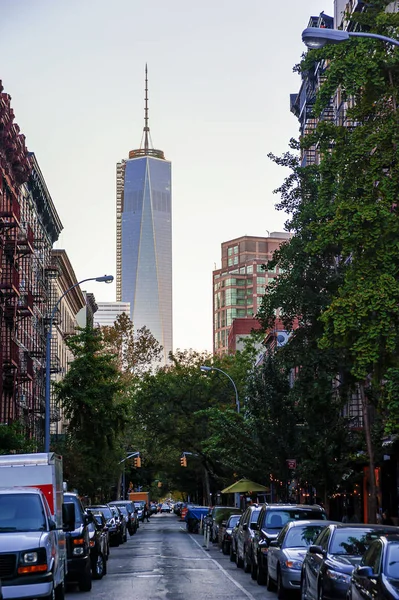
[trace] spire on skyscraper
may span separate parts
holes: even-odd
[[[142,137],[140,147],[138,150],[131,150],[129,153],[129,158],[135,158],[143,156],[150,156],[162,159],[166,158],[165,157],[163,151],[155,149],[154,150],[150,132],[148,113],[149,112],[148,103],[148,73],[147,62],[145,65],[145,88],[144,121],[144,125]]]

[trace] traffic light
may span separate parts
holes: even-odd
[[[180,463],[182,467],[187,467],[187,460],[186,456],[182,456],[180,459]]]
[[[136,468],[140,468],[141,466],[141,460],[140,456],[136,456],[138,457],[134,457],[134,467]]]

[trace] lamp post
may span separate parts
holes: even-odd
[[[114,278],[112,275],[105,275],[94,278],[87,278],[76,283],[66,290],[60,297],[53,308],[50,316],[46,339],[46,364],[45,387],[45,437],[44,450],[47,454],[50,450],[50,374],[51,352],[52,327],[55,314],[61,301],[71,290],[85,282],[90,281],[94,281],[107,283],[111,283]]]
[[[234,388],[236,400],[237,413],[240,413],[240,405],[237,388],[235,383],[228,373],[219,368],[202,365],[199,369],[204,372],[214,371],[218,371],[222,373],[229,378]]]
[[[319,28],[307,27],[302,33],[302,40],[309,49],[318,49],[327,44],[337,44],[348,40],[352,37],[364,37],[376,39],[390,43],[399,47],[399,40],[377,34],[366,32],[357,32],[342,30],[323,28]]]

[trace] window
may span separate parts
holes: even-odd
[[[253,267],[254,266],[250,265],[248,266],[247,267],[247,274],[252,274],[253,272]]]
[[[262,277],[258,276],[257,279],[257,284],[259,285],[263,284],[264,286],[266,283],[266,277]]]
[[[257,273],[264,273],[265,271],[263,267],[263,265],[259,264],[257,264]]]
[[[263,295],[265,292],[265,287],[264,285],[262,286],[257,286],[257,294],[259,294]]]
[[[234,254],[238,254],[238,245],[236,246],[234,246],[234,251],[233,249],[234,253]]]
[[[228,256],[232,256],[233,252],[233,248],[231,247],[229,247],[228,250]]]
[[[245,267],[241,267],[240,270],[240,274],[245,274],[246,272],[246,271]]]
[[[228,258],[228,266],[232,266],[233,264],[233,258]]]
[[[375,542],[377,543],[372,544],[365,554],[362,560],[362,565],[371,567],[374,574],[379,574],[380,570],[381,559],[382,553],[382,546],[380,542]]]
[[[234,256],[234,265],[237,265],[238,263],[238,256]]]

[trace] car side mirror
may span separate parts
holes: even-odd
[[[322,547],[318,545],[311,545],[308,550],[310,554],[324,554],[324,551]]]
[[[277,540],[273,540],[269,543],[269,547],[279,547],[279,544]]]
[[[357,576],[367,578],[373,577],[374,576],[373,569],[369,566],[361,566],[363,567],[358,567],[355,572]]]
[[[243,527],[243,531],[247,531],[248,529],[248,524],[244,524]]]

